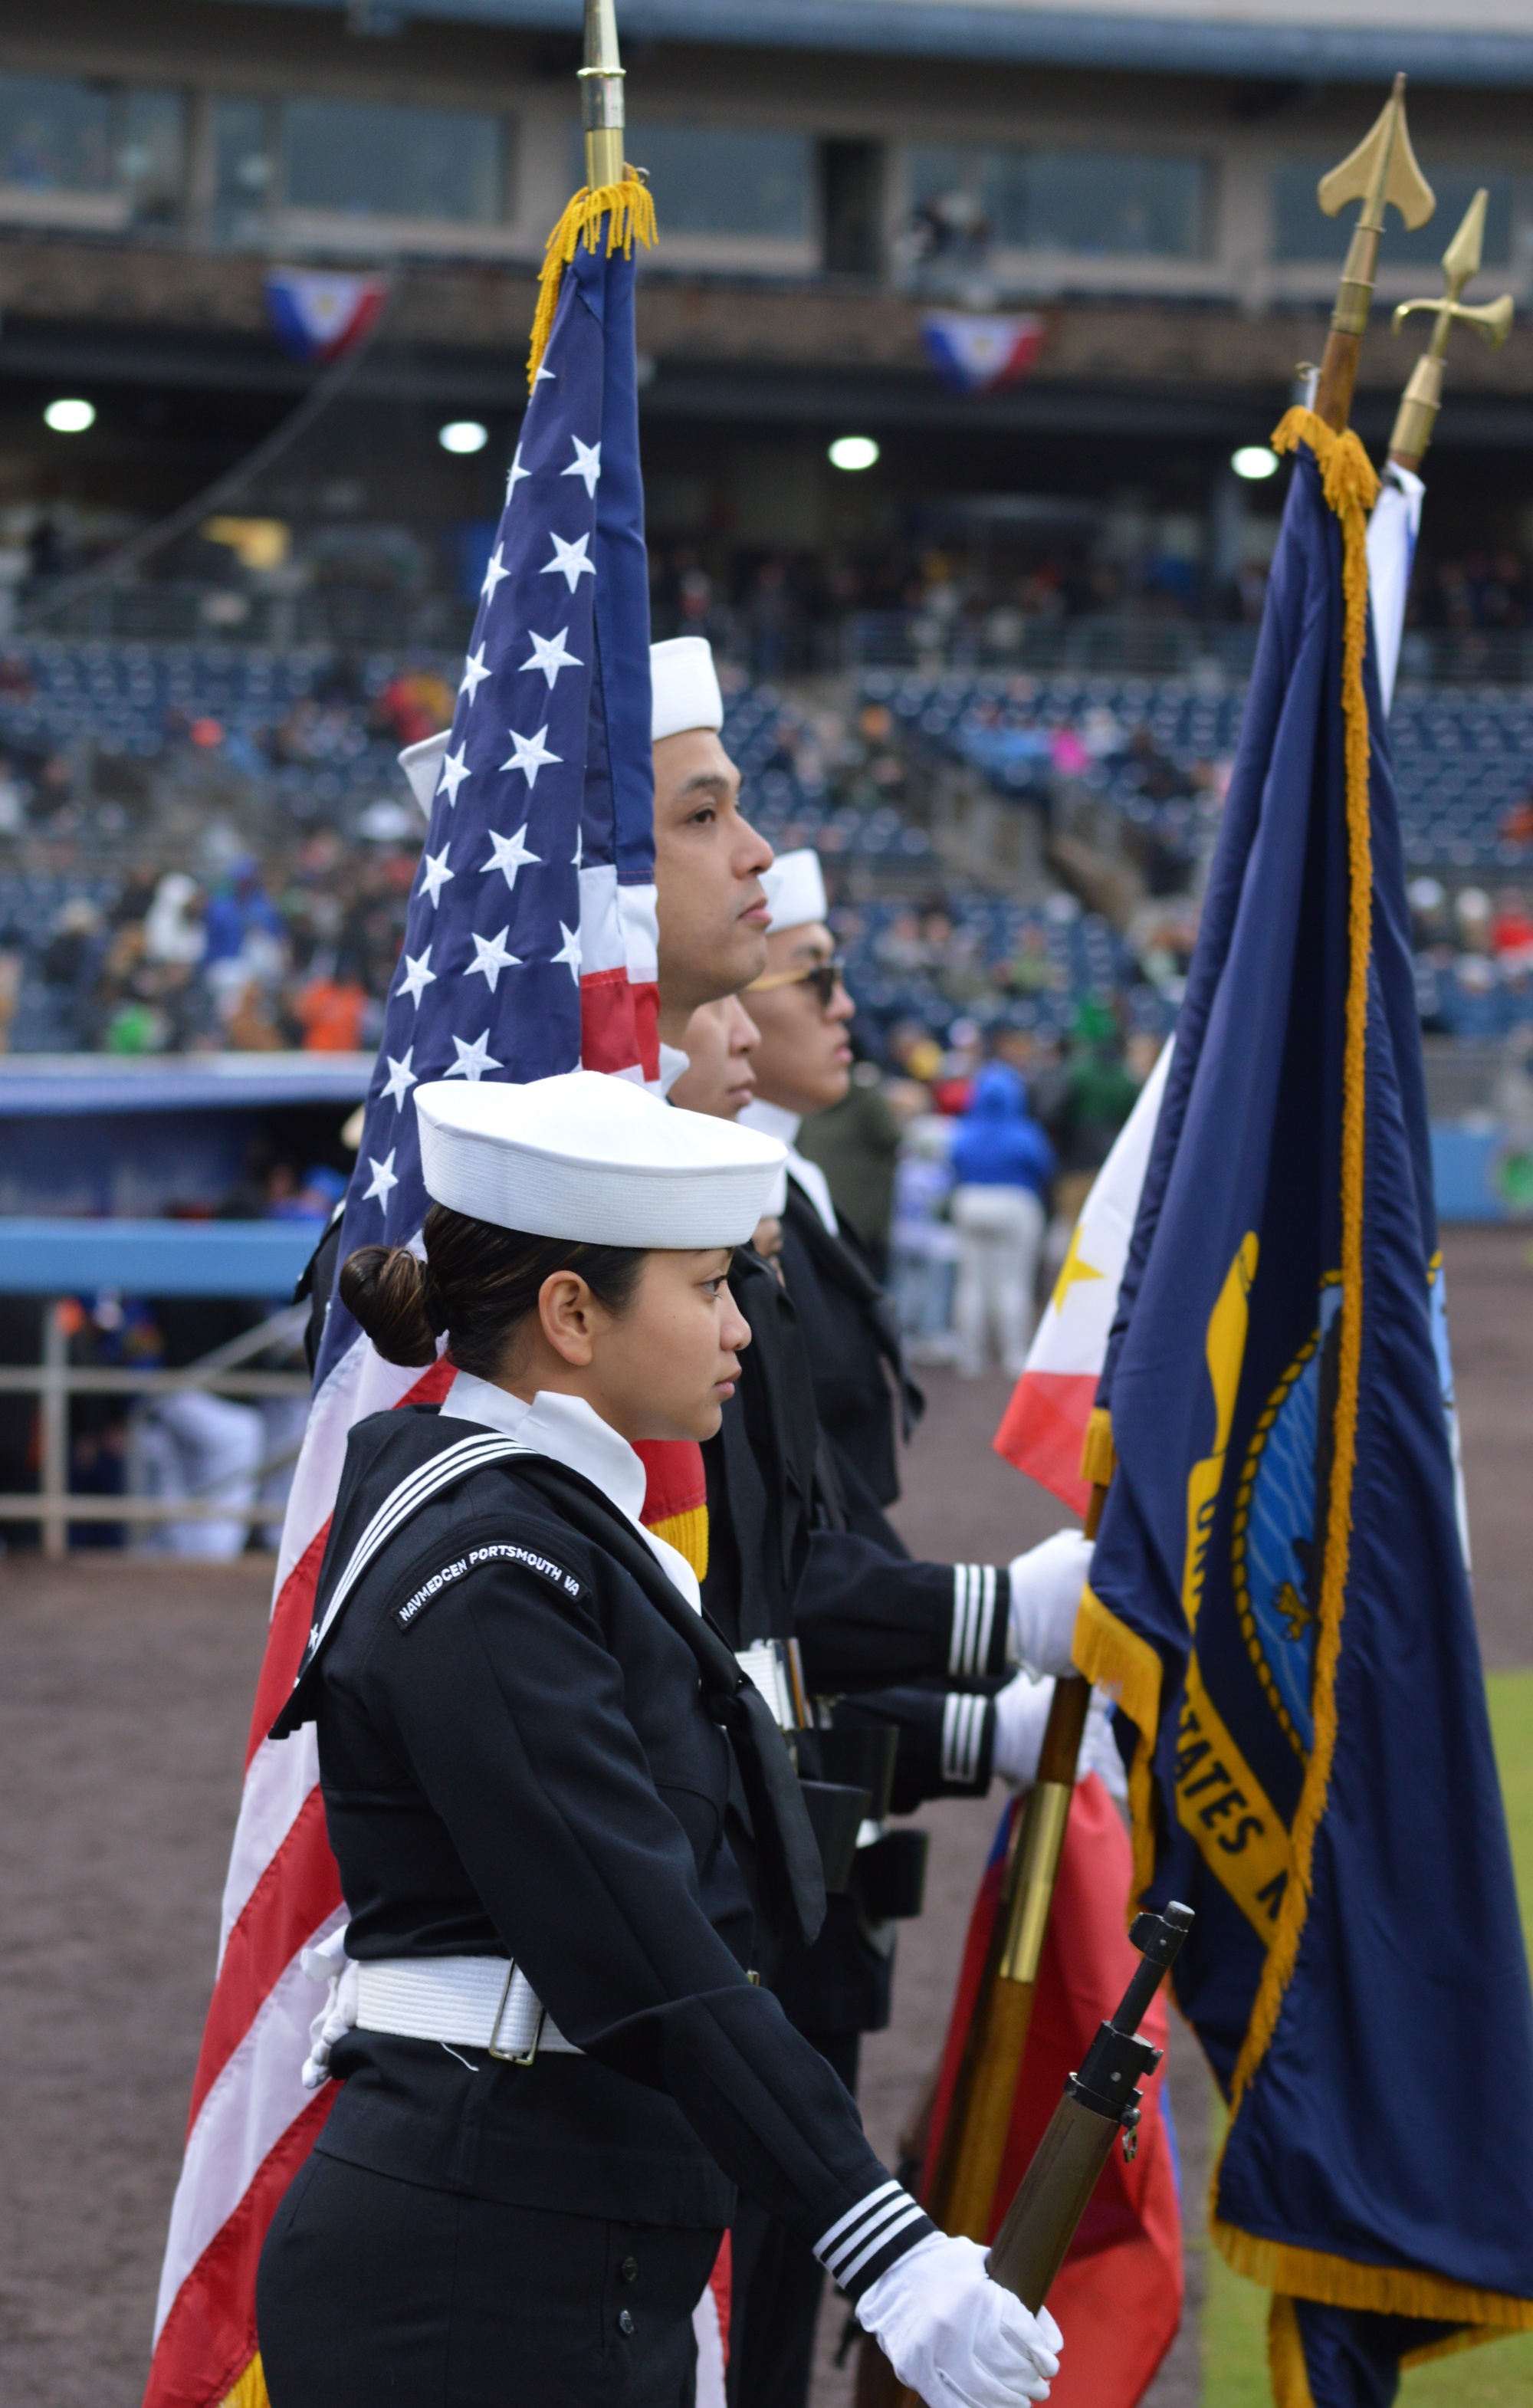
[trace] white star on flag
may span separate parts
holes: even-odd
[[[564,964],[571,968],[572,977],[578,988],[580,983],[581,953],[578,932],[569,928],[561,920],[559,926],[564,942],[561,950],[551,957],[551,966]]]
[[[488,603],[493,603],[498,583],[511,573],[503,565],[502,546],[497,542],[487,565],[484,580],[480,590],[482,598]]]
[[[396,1151],[392,1148],[383,1161],[368,1156],[369,1167],[373,1173],[372,1182],[365,1191],[363,1201],[378,1199],[386,1209],[390,1193],[400,1182],[394,1169]]]
[[[545,380],[552,381],[556,380],[555,372],[550,370],[540,365],[534,377],[534,386]]]
[[[595,564],[586,557],[589,535],[583,534],[573,543],[566,542],[551,530],[551,538],[554,548],[554,556],[539,573],[544,574],[562,574],[566,579],[569,591],[574,594],[580,575],[595,575]]]
[[[522,466],[522,443],[518,441],[507,480],[506,501],[509,505],[518,482],[530,477],[532,473]]]
[[[398,1112],[410,1088],[417,1082],[418,1074],[414,1074],[411,1066],[413,1052],[412,1045],[400,1060],[387,1055],[390,1076],[381,1092],[384,1097],[392,1097]]]
[[[509,933],[509,924],[488,939],[474,932],[470,932],[477,958],[462,971],[464,976],[482,973],[492,993],[496,991],[499,973],[504,968],[521,966],[519,957],[505,949],[505,940]]]
[[[484,658],[485,647],[482,642],[476,652],[466,658],[464,675],[458,690],[460,695],[466,691],[471,707],[476,698],[479,684],[491,674]]]
[[[595,486],[601,474],[600,443],[585,446],[578,436],[571,436],[576,456],[575,460],[560,473],[565,477],[577,476],[584,482],[588,496],[594,497]]]
[[[447,866],[449,846],[445,845],[439,854],[434,856],[427,853],[423,853],[423,884],[430,898],[434,910],[437,907],[442,887],[456,876]]]
[[[531,736],[522,736],[513,729],[508,729],[514,749],[512,757],[500,765],[501,772],[520,770],[525,774],[530,790],[536,786],[537,772],[544,766],[558,765],[563,758],[546,748],[545,741],[549,729],[546,724]]]
[[[403,956],[406,966],[405,973],[399,981],[398,992],[408,994],[418,1009],[424,986],[436,982],[437,974],[429,968],[432,945],[428,943],[421,956],[413,957],[407,953]]]
[[[521,867],[539,864],[540,858],[526,847],[527,824],[523,824],[513,836],[504,836],[493,830],[485,830],[493,849],[492,855],[481,867],[481,876],[499,870],[504,875],[509,890],[514,892],[517,874]]]
[[[466,764],[466,742],[461,744],[456,754],[449,752],[444,755],[437,789],[437,793],[447,792],[450,808],[455,807],[459,786],[465,780],[472,775]]]
[[[529,628],[528,637],[534,650],[531,657],[520,665],[522,671],[539,670],[545,675],[548,686],[552,690],[561,670],[566,667],[582,666],[580,659],[569,652],[566,647],[569,630],[566,628],[548,638],[542,638]]]
[[[497,1069],[503,1066],[488,1053],[488,1029],[470,1045],[454,1034],[452,1040],[458,1058],[444,1075],[449,1078],[461,1076],[477,1083],[487,1070]]]

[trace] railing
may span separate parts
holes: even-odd
[[[36,1366],[0,1366],[0,1394],[35,1394],[40,1398],[39,1491],[0,1494],[0,1521],[40,1523],[44,1556],[57,1560],[66,1555],[70,1524],[261,1523],[278,1512],[269,1498],[239,1502],[209,1491],[182,1498],[85,1495],[69,1490],[69,1399],[83,1395],[161,1397],[194,1391],[248,1399],[308,1396],[310,1384],[306,1371],[242,1369],[251,1356],[296,1340],[308,1316],[308,1306],[287,1306],[190,1365],[172,1370],[70,1365],[64,1304],[69,1297],[108,1287],[137,1295],[251,1297],[290,1292],[314,1246],[315,1231],[308,1226],[258,1223],[197,1224],[12,1219],[0,1222],[0,1292],[44,1297],[42,1357]],[[243,1478],[256,1488],[293,1461],[298,1450],[288,1447],[257,1464]]]

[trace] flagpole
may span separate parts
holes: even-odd
[[[1393,203],[1412,231],[1428,222],[1436,200],[1415,160],[1406,122],[1404,73],[1397,74],[1389,101],[1361,144],[1320,181],[1317,199],[1325,214],[1336,215],[1351,199],[1363,202],[1351,239],[1322,362],[1313,407],[1315,413],[1338,434],[1347,427],[1363,337],[1368,328],[1386,206]]]
[[[1410,315],[1424,310],[1435,313],[1434,330],[1426,351],[1418,359],[1402,395],[1389,444],[1389,458],[1400,466],[1415,473],[1430,442],[1440,403],[1447,348],[1454,323],[1473,325],[1493,351],[1504,343],[1511,332],[1514,305],[1509,294],[1487,305],[1464,306],[1458,295],[1481,269],[1488,191],[1480,189],[1442,258],[1445,291],[1440,299],[1411,300],[1400,305],[1394,313],[1393,331],[1397,334]]]
[[[585,0],[583,63],[577,75],[581,95],[586,185],[591,190],[622,183],[624,174],[624,71],[620,62],[614,0]]]

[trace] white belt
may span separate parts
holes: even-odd
[[[486,1956],[440,1958],[367,1961],[357,1964],[355,2028],[381,2034],[417,2038],[486,2050],[492,2057],[530,2064],[538,2053],[583,2054],[561,2033],[546,2013],[520,1968],[505,1959]]]

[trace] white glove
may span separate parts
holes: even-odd
[[[856,2304],[857,2320],[872,2334],[900,2380],[932,2408],[1013,2408],[1019,2399],[1043,2401],[1057,2369],[1062,2335],[1045,2308],[1035,2316],[985,2272],[985,2249],[972,2241],[934,2234],[920,2243],[867,2288]]]
[[[1053,1695],[1053,1679],[1037,1681],[1021,1671],[995,1698],[996,1722],[993,1759],[993,1771],[1015,1789],[1030,1787],[1036,1780],[1042,1740]],[[1098,1689],[1093,1691],[1079,1759],[1077,1779],[1095,1770],[1116,1799],[1125,1800],[1127,1793],[1123,1763],[1110,1725],[1111,1701]]]
[[[1078,1529],[1065,1529],[1011,1561],[1010,1567],[1010,1629],[1012,1656],[1036,1677],[1062,1674],[1071,1670],[1071,1652],[1076,1618],[1083,1588],[1089,1577],[1094,1547]]]

